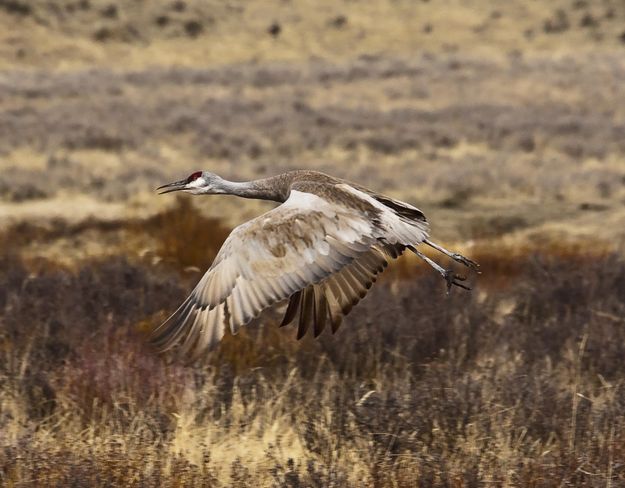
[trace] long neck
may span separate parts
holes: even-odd
[[[280,202],[284,202],[288,198],[290,191],[290,183],[280,176],[278,176],[246,182],[234,182],[226,180],[222,180],[221,187],[225,193],[245,198],[268,200]]]

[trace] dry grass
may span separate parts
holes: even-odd
[[[624,7],[619,0],[588,1],[560,0],[544,2],[480,0],[416,2],[408,0],[378,0],[364,4],[347,0],[301,0],[295,3],[276,0],[154,0],[147,2],[124,0],[5,0],[0,3],[0,66],[64,70],[96,66],[144,68],[155,64],[187,66],[228,64],[235,62],[306,61],[312,58],[322,58],[340,61],[371,54],[412,56],[417,51],[442,52],[468,51],[495,54],[519,51],[574,53],[599,49],[618,50],[622,45]]]
[[[203,167],[232,178],[252,178],[295,168],[320,169],[418,204],[432,220],[436,237],[456,241],[509,236],[525,242],[556,233],[578,238],[622,239],[625,226],[625,175],[623,135],[624,99],[622,57],[580,57],[576,59],[516,58],[500,61],[457,54],[409,59],[372,57],[338,65],[319,60],[305,65],[237,65],[213,69],[154,69],[132,73],[116,73],[105,69],[68,73],[7,73],[2,86],[7,98],[0,100],[0,168],[0,226],[12,220],[48,220],[54,216],[76,222],[90,215],[119,221],[156,212],[172,198],[154,196],[153,188]],[[260,205],[221,198],[201,200],[205,213],[233,224],[260,211]]]
[[[150,256],[132,261],[114,256],[84,263],[72,270],[39,261],[22,262],[17,256],[3,258],[1,280],[0,399],[0,478],[4,486],[319,486],[472,486],[486,482],[499,486],[615,486],[625,481],[623,466],[625,388],[621,360],[625,351],[624,303],[625,263],[613,254],[559,253],[517,253],[515,258],[484,251],[485,273],[474,292],[445,295],[440,278],[420,268],[410,272],[406,263],[379,284],[336,335],[296,342],[292,331],[277,329],[277,317],[270,313],[236,337],[227,337],[222,346],[199,364],[186,365],[160,357],[145,344],[144,332],[182,299],[197,274],[180,279],[175,273],[189,258],[185,244],[191,235],[215,250],[225,234],[215,222],[207,224],[183,203],[180,213],[143,223],[143,229],[157,229],[164,223],[177,226],[177,234],[154,231],[154,249],[168,253],[160,260]],[[124,231],[131,236],[139,224],[130,222]],[[191,215],[187,225],[176,218]]]

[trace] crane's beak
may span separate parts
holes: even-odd
[[[183,190],[185,189],[187,185],[187,181],[185,180],[182,180],[175,182],[161,186],[156,189],[157,191],[161,190],[163,190],[158,193],[163,194],[171,192]]]

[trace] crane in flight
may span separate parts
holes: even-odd
[[[343,319],[364,296],[391,259],[396,258],[408,249],[426,262],[446,279],[448,293],[453,285],[469,290],[463,282],[465,278],[439,265],[415,247],[422,243],[431,247],[473,270],[477,270],[477,263],[457,253],[451,252],[428,239],[428,223],[423,213],[414,206],[377,193],[359,185],[318,172],[299,170],[248,182],[230,182],[208,171],[196,171],[187,178],[159,187],[162,193],[181,191],[197,195],[222,194],[280,202],[279,206],[235,228],[225,241],[211,265],[189,296],[171,316],[152,333],[152,340],[162,351],[177,347],[182,355],[193,358],[218,344],[228,326],[233,334],[271,305],[289,299],[281,326],[289,324],[298,316],[297,339],[302,338],[311,328],[316,338],[328,324],[334,334]]]

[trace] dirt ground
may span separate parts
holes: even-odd
[[[616,486],[623,481],[624,375],[615,365],[623,352],[625,200],[625,3],[615,0],[496,1],[478,0],[271,1],[131,0],[0,0],[0,355],[0,484],[23,486],[36,479],[49,486],[125,484],[129,486],[413,486],[417,478],[422,486]],[[170,312],[208,266],[229,229],[272,205],[228,197],[157,196],[154,187],[182,178],[201,168],[233,180],[253,179],[292,169],[318,169],[416,204],[430,220],[433,238],[480,259],[484,273],[472,294],[445,299],[442,285],[411,260],[395,266],[350,321],[350,332],[301,345],[288,333],[271,332],[275,317],[261,321],[255,332],[234,338],[199,367],[169,363],[147,348],[143,333]],[[224,442],[238,455],[229,457],[217,449]]]

